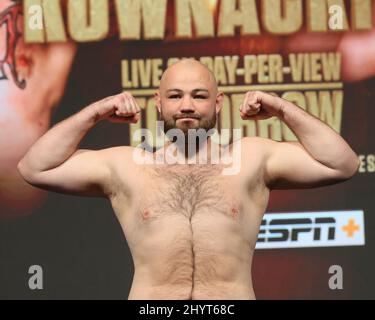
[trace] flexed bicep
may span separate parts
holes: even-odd
[[[27,182],[37,187],[51,191],[82,196],[89,196],[108,197],[113,191],[111,188],[111,166],[110,161],[111,153],[111,149],[97,150],[93,150],[79,149],[70,157],[60,165],[54,168],[40,172],[28,173],[27,169],[23,169],[20,165],[19,170],[21,174]]]
[[[265,179],[267,186],[271,189],[305,189],[329,185],[341,182],[346,180],[339,171],[326,166],[313,158],[299,142],[279,142],[268,139],[264,139],[267,146],[267,155],[265,161]]]

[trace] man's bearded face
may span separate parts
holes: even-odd
[[[188,133],[188,129],[204,129],[207,133],[210,129],[215,128],[217,120],[217,115],[214,111],[211,116],[203,116],[197,112],[191,111],[192,112],[181,113],[179,112],[175,114],[171,115],[165,115],[163,111],[163,106],[161,109],[160,120],[164,122],[164,130],[165,134],[171,129],[179,129],[184,132],[185,137]],[[214,110],[216,109],[212,108]]]
[[[201,129],[208,133],[209,130],[215,128],[217,120],[217,115],[220,109],[223,93],[218,93],[217,84],[215,78],[211,71],[204,65],[192,59],[186,59],[176,63],[168,68],[163,74],[159,90],[156,94],[156,100],[159,111],[159,119],[164,121],[164,132],[166,133],[172,129],[180,129],[186,137],[190,129],[196,130]]]

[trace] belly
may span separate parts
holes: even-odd
[[[167,217],[155,217],[149,216],[146,221],[141,221],[139,226],[135,229],[143,237],[130,245],[135,265],[135,271],[132,288],[129,299],[250,299],[254,298],[251,280],[251,262],[253,251],[248,239],[242,231],[242,223],[239,216],[235,217],[214,212],[197,212],[190,220],[183,215],[171,215]]]

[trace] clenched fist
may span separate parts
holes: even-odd
[[[130,92],[124,92],[119,94],[105,98],[92,104],[95,114],[95,119],[98,121],[106,119],[107,120],[114,123],[137,123],[140,117],[140,109],[135,99]]]
[[[282,111],[283,100],[276,95],[263,92],[259,91],[250,91],[246,93],[245,98],[240,108],[241,119],[247,120],[245,119],[258,120],[262,120],[270,118],[274,116],[279,116]]]

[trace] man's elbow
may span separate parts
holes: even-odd
[[[23,160],[22,160],[18,162],[17,166],[17,170],[22,178],[27,182],[31,184],[37,183],[35,178],[36,174],[32,169],[27,166]]]
[[[17,170],[21,177],[26,180],[27,173],[26,173],[27,171],[24,164],[23,164],[22,160],[18,162],[17,166]]]
[[[356,155],[351,161],[347,163],[345,168],[339,171],[340,173],[340,178],[341,176],[343,180],[347,180],[353,177],[358,171],[361,164],[360,158]]]

